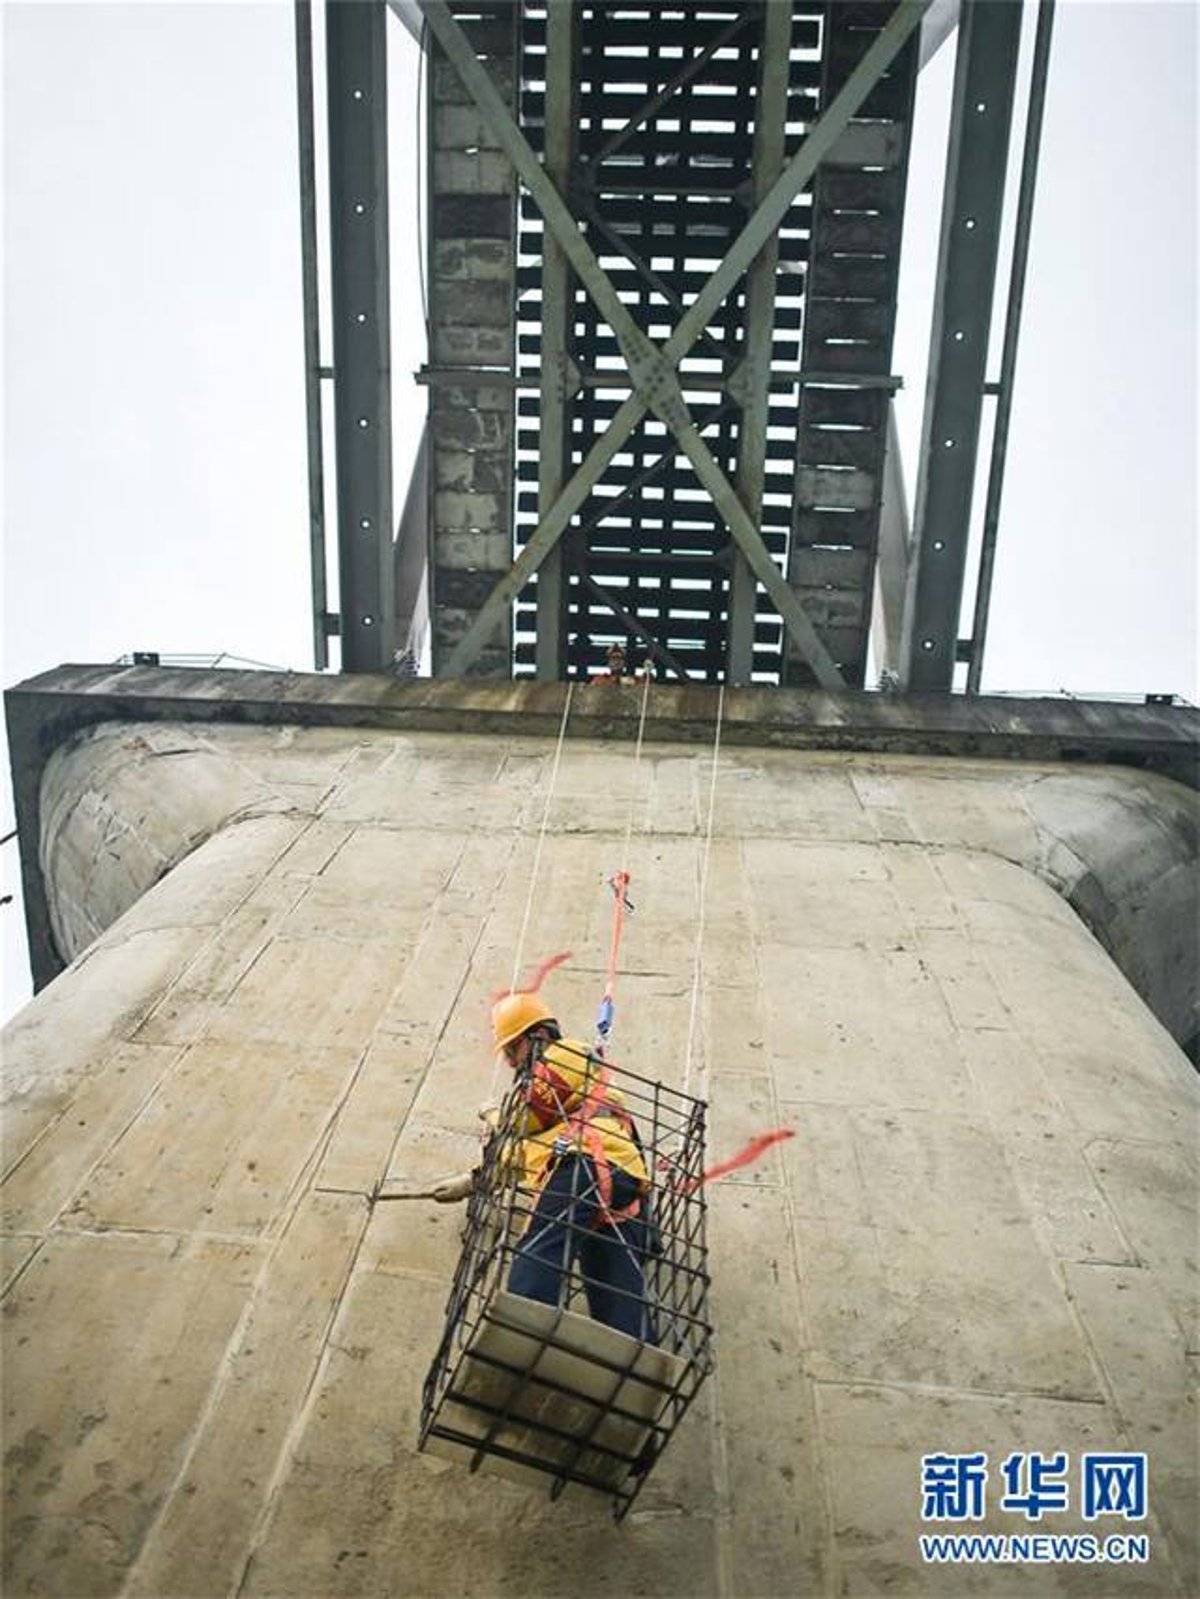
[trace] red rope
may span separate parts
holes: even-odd
[[[611,880],[615,902],[613,927],[606,979],[605,998],[612,999],[614,990],[617,970],[620,940],[622,935],[626,905],[626,890],[630,881],[630,874],[626,871],[618,871]]]

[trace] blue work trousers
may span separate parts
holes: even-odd
[[[561,1304],[570,1266],[577,1261],[592,1318],[645,1342],[657,1343],[646,1297],[643,1263],[647,1245],[646,1228],[640,1217],[598,1227],[599,1193],[594,1165],[587,1156],[569,1154],[556,1161],[541,1191],[526,1233],[515,1254],[507,1283],[512,1292],[543,1303]],[[627,1173],[613,1168],[612,1208],[620,1210],[637,1198],[638,1184]]]

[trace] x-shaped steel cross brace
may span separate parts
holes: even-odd
[[[680,387],[677,366],[759,251],[919,22],[931,0],[899,0],[895,12],[753,214],[730,250],[661,348],[644,334],[620,299],[558,191],[527,142],[444,0],[420,0],[427,23],[539,208],[558,245],[613,330],[624,355],[634,389],[540,523],[508,572],[500,578],[446,663],[447,676],[461,675],[499,624],[508,606],[544,560],[648,408],[655,412],[671,430],[718,509],[756,578],[761,582],[821,684],[830,688],[844,686],[842,675],[816,633],[812,623],[765,547],[761,534],[690,418]]]

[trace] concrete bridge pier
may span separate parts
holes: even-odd
[[[1197,1076],[1182,1047],[1196,1032],[1196,792],[1185,782],[1192,723],[1110,715],[1101,734],[1064,708],[907,709],[872,696],[730,693],[713,784],[714,692],[655,688],[640,764],[632,756],[639,701],[619,688],[578,691],[548,808],[562,686],[419,684],[65,668],[8,695],[36,947],[65,968],[4,1032],[3,1329],[6,1594],[143,1596],[540,1595],[1196,1594]],[[568,1492],[562,1500],[416,1453],[421,1383],[439,1336],[461,1218],[451,1206],[368,1204],[379,1179],[427,1179],[469,1164],[491,1079],[487,995],[508,982],[544,824],[524,960],[573,951],[546,989],[567,1023],[587,1030],[602,986],[611,897],[630,813],[634,904],[618,991],[618,1055],[679,1085],[698,977],[693,1086],[709,1096],[714,1157],[777,1125],[796,1136],[709,1191],[717,1369],[625,1522],[614,1528],[604,1501]],[[922,1456],[985,1454],[986,1506],[966,1531],[1146,1536],[1148,1564],[940,1565],[922,1561],[919,1535],[963,1529],[922,1519]],[[1083,1517],[1085,1455],[1146,1453],[1146,1518]],[[1003,1503],[1006,1459],[1065,1453],[1069,1503],[1034,1520]]]

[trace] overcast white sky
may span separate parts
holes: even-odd
[[[130,649],[232,654],[305,671],[311,667],[292,5],[288,3],[10,3],[3,4],[4,267],[3,685],[60,663],[110,660]],[[1197,653],[1197,8],[1189,1],[1059,0],[984,688],[1199,695]],[[915,475],[954,42],[924,72],[918,103],[895,368],[908,385],[898,403],[911,500]],[[394,18],[390,24],[396,500],[401,505],[425,399],[408,377],[425,358],[416,255],[416,46]],[[0,851],[4,892],[16,888],[16,847]],[[13,945],[17,905],[0,912]],[[13,825],[6,783],[2,830]],[[5,1009],[20,996],[8,978]]]

